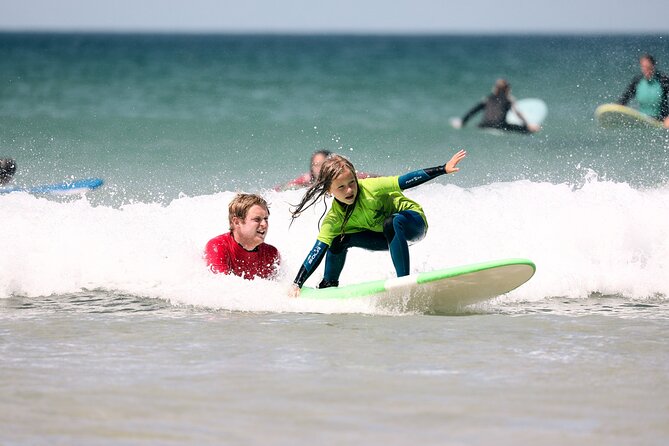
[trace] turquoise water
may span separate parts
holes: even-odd
[[[363,442],[367,444],[565,444],[662,444],[667,437],[669,282],[669,132],[600,129],[592,116],[597,105],[616,100],[637,71],[640,51],[654,53],[660,70],[669,71],[667,36],[331,36],[0,34],[0,155],[17,159],[16,185],[30,186],[73,178],[101,177],[106,185],[84,197],[35,197],[21,192],[0,196],[4,235],[0,269],[0,391],[3,395],[0,442],[11,444],[294,444]],[[289,205],[300,200],[301,191],[274,192],[271,188],[306,171],[311,152],[322,147],[346,154],[361,171],[393,175],[443,163],[460,147],[469,150],[461,171],[406,192],[424,207],[431,227],[426,238],[411,248],[413,272],[504,258],[529,258],[537,264],[537,274],[521,288],[455,318],[383,312],[363,302],[322,303],[288,299],[285,292],[315,239],[320,211],[308,212],[289,228]],[[283,263],[279,282],[212,276],[200,257],[206,241],[227,229],[227,203],[238,190],[262,192],[272,205],[268,241],[281,250]],[[457,131],[447,124],[484,96],[498,76],[509,78],[516,98],[541,97],[549,107],[543,130],[534,136],[485,133],[472,125]],[[352,250],[341,283],[393,276],[388,254]],[[307,284],[321,280],[318,270]]]
[[[176,198],[180,192],[196,196],[236,188],[257,189],[273,186],[304,171],[309,154],[318,147],[346,152],[362,170],[391,174],[440,162],[455,148],[467,148],[472,156],[467,175],[457,181],[464,186],[523,179],[579,183],[588,168],[611,180],[646,186],[666,185],[666,134],[603,132],[592,121],[595,106],[617,99],[638,69],[637,57],[641,50],[654,53],[661,69],[669,57],[665,36],[615,37],[471,37],[449,36],[433,37],[82,35],[3,34],[0,46],[2,90],[0,147],[21,164],[17,182],[38,183],[70,176],[102,176],[119,199],[159,200]],[[532,137],[487,135],[472,125],[459,133],[448,126],[449,117],[460,116],[486,93],[500,75],[510,79],[515,97],[541,97],[550,107],[543,133]]]

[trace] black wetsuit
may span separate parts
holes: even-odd
[[[668,98],[669,94],[669,77],[663,73],[655,71],[653,78],[656,78],[659,82],[662,89],[662,94],[660,106],[660,115],[654,117],[659,120],[664,120],[669,114],[669,102]],[[619,104],[624,105],[628,104],[631,99],[635,96],[638,83],[643,79],[643,75],[640,74],[635,76],[618,102]]]
[[[530,130],[526,125],[519,125],[511,124],[506,121],[506,115],[511,108],[513,103],[511,99],[505,95],[498,95],[490,94],[466,113],[462,120],[462,127],[473,116],[482,110],[484,111],[483,118],[477,127],[484,128],[489,128],[526,133]]]

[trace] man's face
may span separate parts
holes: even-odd
[[[246,249],[251,250],[255,248],[259,245],[264,242],[268,229],[268,224],[269,212],[264,208],[258,205],[253,205],[249,210],[244,221],[235,216],[233,219],[233,235],[236,241]]]

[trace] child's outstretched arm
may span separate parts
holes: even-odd
[[[300,293],[300,289],[304,283],[319,265],[327,252],[328,245],[318,240],[317,240],[314,246],[306,258],[297,275],[289,292],[290,297],[297,297]]]
[[[417,186],[441,175],[456,172],[460,170],[457,166],[460,161],[466,157],[466,150],[460,150],[445,164],[446,165],[422,169],[405,174],[399,177],[399,185],[402,190]]]

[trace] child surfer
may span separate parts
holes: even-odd
[[[305,193],[301,201],[292,212],[292,220],[298,218],[302,212],[313,205],[322,197],[329,194],[334,197],[331,208],[323,220],[316,243],[306,258],[297,275],[290,291],[290,296],[298,296],[302,286],[326,255],[324,277],[318,288],[337,286],[344,265],[348,248],[355,247],[371,250],[389,250],[398,277],[409,275],[410,269],[408,242],[420,241],[427,232],[427,221],[421,206],[403,195],[402,191],[419,185],[439,176],[459,171],[457,165],[467,154],[460,149],[445,165],[414,171],[400,176],[357,179],[354,165],[347,159],[338,155],[331,155],[323,162],[318,180]]]

